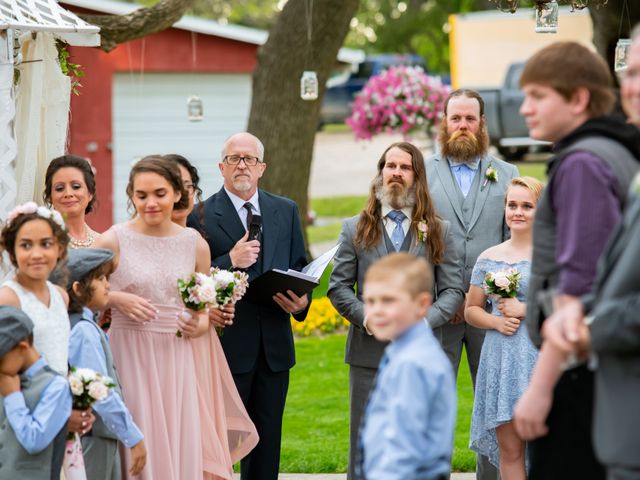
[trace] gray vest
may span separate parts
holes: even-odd
[[[545,188],[538,202],[534,224],[533,255],[530,283],[527,299],[527,309],[526,318],[529,334],[534,344],[540,345],[542,340],[539,332],[543,321],[552,313],[552,302],[559,282],[560,267],[556,262],[556,242],[557,234],[555,213],[552,208],[549,189]],[[596,155],[610,167],[617,180],[617,193],[622,211],[628,199],[627,194],[631,182],[640,165],[628,149],[616,141],[605,137],[591,137],[579,140],[557,153],[549,168],[549,182],[550,184],[561,163],[569,154],[578,151],[589,151]],[[598,258],[584,260],[596,263]]]
[[[81,321],[85,321],[91,324],[100,334],[101,345],[105,356],[107,371],[107,375],[113,379],[116,386],[112,389],[123,398],[120,383],[114,363],[112,353],[105,333],[93,320],[84,318],[81,313],[70,313],[69,315],[71,330]],[[96,419],[90,432],[86,436],[91,436],[117,440],[117,438],[107,427],[99,414],[96,411]],[[83,367],[81,364],[76,367]]]
[[[32,455],[25,450],[18,441],[6,417],[4,406],[4,398],[0,396],[0,479],[17,479],[42,480],[59,479],[63,459],[66,434],[66,427],[61,429],[61,431],[45,449],[38,453]],[[31,412],[35,409],[43,392],[52,380],[58,374],[46,365],[31,378],[21,377],[21,390],[27,407]]]
[[[399,251],[402,252],[408,252],[411,246],[412,239],[413,237],[413,233],[410,227],[404,239]],[[396,251],[392,241],[389,237],[385,228],[383,228],[383,235],[387,250],[391,253]]]

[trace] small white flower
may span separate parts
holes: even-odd
[[[78,368],[75,370],[75,374],[85,383],[91,382],[95,380],[96,378],[96,372],[91,369],[85,368]]]
[[[510,283],[509,279],[507,276],[506,272],[499,271],[501,272],[497,272],[494,276],[494,281],[496,286],[501,288],[504,289],[508,288]]]
[[[88,395],[98,401],[104,400],[107,396],[109,392],[109,388],[101,381],[94,381],[89,384],[88,389]]]
[[[227,287],[231,283],[235,281],[235,277],[232,271],[225,270],[221,270],[214,275],[215,282],[217,287],[223,289]]]
[[[84,385],[81,379],[78,375],[71,373],[68,378],[69,384],[73,395],[78,396],[82,394],[84,389]]]

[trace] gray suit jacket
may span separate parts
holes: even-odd
[[[362,289],[366,272],[370,265],[380,258],[390,253],[383,237],[375,248],[365,250],[354,245],[353,241],[359,216],[355,216],[344,221],[339,240],[341,244],[334,258],[334,264],[327,295],[338,312],[351,323],[348,334],[345,356],[345,362],[351,365],[372,368],[377,368],[386,344],[377,340],[366,332],[363,326],[364,316],[364,308],[362,300]],[[432,266],[432,271],[435,282],[433,294],[434,302],[426,319],[432,327],[445,323],[457,310],[463,299],[461,261],[448,222],[442,222],[446,249],[444,259],[441,265]],[[427,252],[423,242],[417,242],[412,238],[409,253],[427,258]],[[409,235],[414,235],[411,229]]]
[[[506,240],[509,236],[509,231],[504,221],[505,191],[512,178],[518,176],[518,171],[515,166],[491,156],[486,156],[481,159],[477,173],[467,198],[474,204],[469,216],[463,210],[462,196],[447,160],[436,154],[427,159],[425,163],[429,189],[438,214],[451,224],[451,230],[462,256],[463,264],[464,292],[468,291],[472,271],[478,257],[483,251]],[[498,177],[496,182],[488,181],[483,189],[485,173],[490,163],[497,171]]]
[[[640,440],[640,255],[640,198],[636,198],[629,203],[621,224],[614,233],[600,260],[593,294],[584,300],[594,319],[591,325],[592,348],[599,360],[596,372],[594,442],[598,457],[604,464],[640,468],[639,444]]]

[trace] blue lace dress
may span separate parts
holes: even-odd
[[[487,457],[494,466],[499,467],[499,452],[496,434],[496,427],[511,421],[515,404],[527,388],[538,353],[529,338],[525,324],[521,323],[515,334],[511,336],[504,335],[496,330],[487,330],[482,348],[476,382],[474,404],[472,417],[469,448]],[[483,287],[485,274],[514,267],[522,273],[516,299],[526,302],[526,293],[528,288],[531,265],[529,261],[521,261],[514,264],[485,258],[481,258],[476,262],[471,279],[471,285]],[[497,298],[490,297],[491,314],[501,316],[497,306]]]

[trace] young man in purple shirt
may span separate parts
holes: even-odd
[[[640,154],[640,134],[636,128],[608,115],[614,104],[610,72],[604,60],[585,47],[574,42],[560,42],[542,49],[526,63],[520,82],[526,96],[520,112],[526,119],[531,138],[554,142],[554,156],[548,166],[548,185],[539,202],[534,225],[534,249],[526,321],[532,340],[542,348],[529,388],[515,409],[516,428],[525,439],[539,438],[530,444],[530,479],[605,479],[605,471],[594,456],[591,440],[591,421],[593,406],[593,374],[583,363],[564,369],[562,354],[541,340],[540,329],[545,318],[562,305],[590,292],[594,281],[597,261],[614,229],[621,219],[629,183],[638,169]]]

